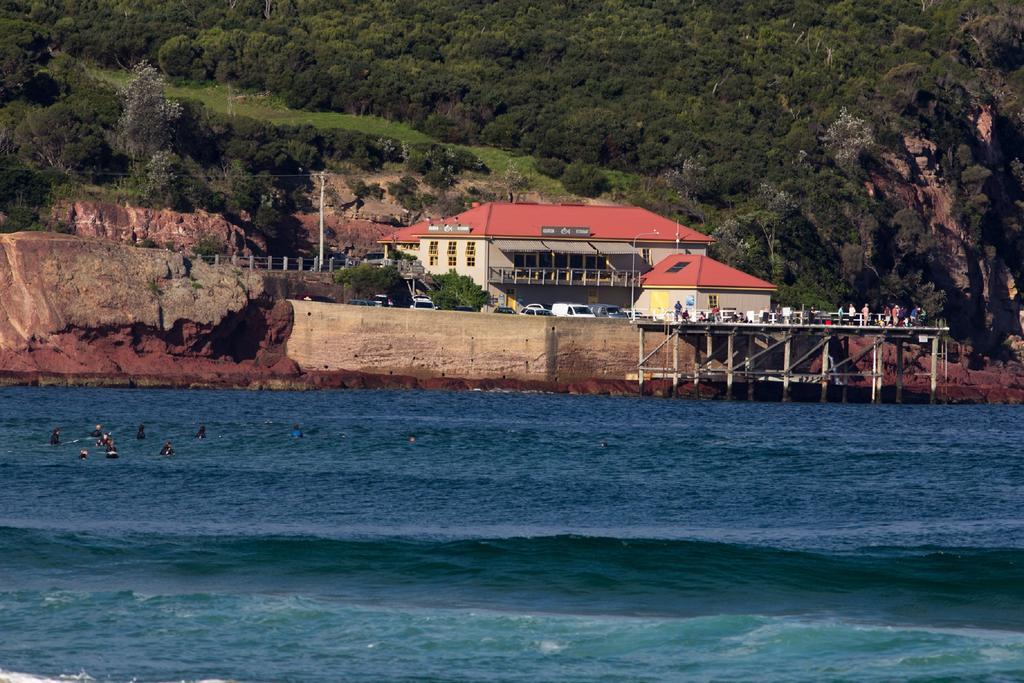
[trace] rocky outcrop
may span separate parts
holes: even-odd
[[[268,374],[272,367],[294,373],[296,369],[280,352],[290,328],[290,309],[284,301],[277,307],[263,293],[263,279],[258,273],[205,265],[179,254],[160,250],[130,248],[100,240],[48,233],[18,233],[0,236],[0,368],[1,372],[79,375],[203,376],[224,373],[235,376]]]
[[[983,353],[995,353],[1006,338],[1019,339],[1022,333],[1022,310],[1016,282],[1005,261],[991,249],[986,249],[966,226],[958,202],[957,191],[943,175],[937,145],[929,139],[905,134],[900,152],[888,152],[882,155],[882,165],[869,173],[868,192],[916,212],[928,228],[935,241],[929,272],[930,279],[946,294],[946,312],[953,336],[972,342]],[[991,109],[983,107],[976,112],[972,122],[976,135],[976,155],[987,163],[998,163],[1000,159],[999,142],[996,138]],[[1009,201],[999,183],[995,181],[988,194],[996,208]]]
[[[221,254],[244,255],[265,253],[267,245],[262,236],[248,233],[242,227],[231,222],[221,215],[198,210],[189,214],[163,209],[152,209],[119,205],[111,203],[79,201],[55,205],[51,217],[53,221],[78,236],[102,238],[136,245],[149,244],[190,252],[203,239],[216,246]]]
[[[339,252],[347,249],[354,255],[383,250],[378,240],[385,239],[396,231],[395,225],[368,220],[328,214],[325,218],[325,252]],[[295,250],[315,255],[318,249],[319,235],[319,215],[311,213],[300,213],[292,217],[295,222],[293,227],[295,244]]]

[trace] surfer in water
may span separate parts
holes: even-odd
[[[291,432],[290,431],[290,436],[294,438],[303,438],[303,433],[300,428],[298,423],[295,423]]]
[[[166,441],[161,449],[160,454],[162,456],[169,457],[174,455],[174,450],[170,441]]]
[[[98,438],[103,436],[102,428],[102,424],[97,424],[94,429],[90,434],[91,437]]]
[[[54,428],[50,436],[49,444],[54,446],[60,444],[60,428]]]
[[[119,457],[116,447],[113,441],[107,433],[106,438],[106,458],[111,459],[115,459]]]
[[[195,436],[196,439],[206,439],[206,429],[205,424],[201,424]]]
[[[80,460],[86,460],[88,457],[89,453],[87,449],[83,448],[84,449],[81,449],[78,456]]]
[[[136,438],[138,440],[143,440],[146,438],[145,433],[145,424],[140,424],[137,431]]]

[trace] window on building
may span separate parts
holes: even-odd
[[[715,294],[711,294],[708,296],[709,302],[709,308],[714,308],[719,307],[719,295]]]
[[[447,251],[447,262],[449,267],[457,267],[457,242],[453,240],[448,242]]]
[[[651,250],[650,248],[641,248],[641,256],[644,261],[650,265],[652,265]]]
[[[513,254],[513,263],[516,268],[536,268],[538,263],[538,254],[530,252],[518,252]]]
[[[428,245],[428,261],[430,266],[438,266],[438,249],[439,245],[438,241],[430,241]]]
[[[475,267],[476,261],[476,241],[469,241],[466,244],[465,251],[466,267]]]

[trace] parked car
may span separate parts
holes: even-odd
[[[413,302],[420,301],[431,301],[430,297],[423,295],[417,294],[412,297]]]
[[[410,308],[414,309],[429,310],[436,310],[436,307],[432,301],[428,300],[414,300]]]
[[[514,309],[510,307],[506,306],[499,306],[494,309],[494,313],[503,314],[514,314],[516,313]]]
[[[379,305],[386,307],[393,307],[395,304],[389,296],[385,294],[378,294],[373,297],[373,300],[379,302]]]
[[[520,312],[523,313],[528,310],[541,310],[550,311],[550,306],[548,305],[536,303],[531,303],[523,307]]]
[[[362,263],[366,263],[372,265],[385,265],[388,261],[383,252],[373,252],[365,255],[361,260]]]
[[[624,319],[629,317],[625,310],[621,307],[616,305],[602,304],[598,303],[589,306],[596,317],[600,317]]]
[[[359,306],[375,306],[375,303],[367,300],[353,299],[346,302],[350,305]]]
[[[520,311],[520,314],[524,315],[539,316],[553,316],[552,312],[546,309],[542,308],[525,308]]]
[[[454,306],[451,310],[455,311],[466,312],[476,312],[477,309],[475,309],[469,306]]]
[[[554,303],[551,308],[552,314],[559,317],[577,317],[592,318],[596,317],[592,310],[587,305],[575,303],[562,303]]]

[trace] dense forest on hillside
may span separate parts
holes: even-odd
[[[304,185],[280,177],[341,164],[368,169],[394,165],[429,174],[426,187],[410,187],[405,200],[418,209],[443,199],[450,209],[466,198],[445,196],[459,173],[486,173],[478,159],[440,144],[408,149],[395,140],[306,127],[284,128],[213,114],[190,102],[171,115],[166,143],[131,150],[123,135],[124,97],[90,77],[82,65],[127,69],[146,59],[172,80],[211,81],[275,95],[292,107],[377,115],[406,122],[442,143],[488,145],[532,154],[537,171],[560,180],[570,192],[638,203],[716,234],[718,257],[776,282],[786,304],[917,303],[951,318],[956,332],[991,350],[1008,334],[1020,334],[1019,301],[1013,284],[1024,278],[1024,8],[1009,0],[808,0],[693,2],[670,0],[551,1],[417,0],[178,0],[5,0],[0,23],[0,153],[9,158],[0,171],[0,206],[10,226],[35,224],[53,195],[116,184],[142,202],[243,213],[271,234],[277,217],[303,203]]]

